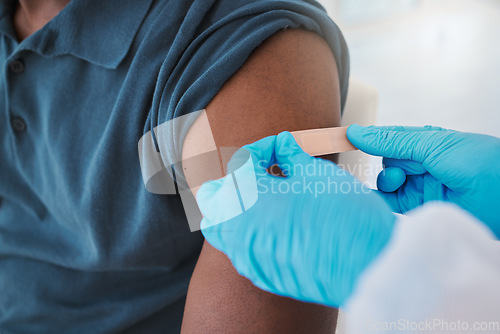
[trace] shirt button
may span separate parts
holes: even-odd
[[[27,127],[27,126],[24,120],[20,117],[16,116],[17,117],[12,117],[11,122],[12,128],[13,128],[15,132],[22,133],[26,131]]]
[[[18,74],[23,72],[25,67],[24,64],[24,63],[21,59],[17,59],[13,61],[9,64],[9,66],[10,70],[14,73]]]

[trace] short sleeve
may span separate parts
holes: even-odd
[[[177,166],[181,160],[182,144],[189,129],[199,113],[219,91],[223,85],[245,62],[252,52],[256,48],[265,40],[279,30],[287,28],[301,28],[316,32],[329,44],[337,63],[341,93],[341,104],[343,109],[347,93],[349,70],[349,58],[346,43],[337,25],[331,20],[322,6],[314,1],[302,1],[296,0],[278,1],[268,0],[262,1],[240,0],[199,0],[186,7],[185,12],[179,11],[184,17],[176,18],[182,21],[170,50],[160,70],[151,115],[152,128],[161,127],[161,131],[155,131],[156,140],[163,163],[167,166]],[[178,181],[183,178],[182,169],[178,168],[174,170]],[[184,0],[179,0],[179,7]]]

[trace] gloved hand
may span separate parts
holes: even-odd
[[[489,226],[496,235],[500,238],[500,139],[485,135],[461,132],[434,127],[404,127],[400,126],[386,127],[362,127],[358,125],[351,125],[347,131],[347,135],[352,144],[366,153],[384,157],[383,162],[385,169],[379,174],[377,185],[383,196],[396,213],[404,213],[427,202],[436,200],[452,202],[467,210]]]
[[[215,248],[227,254],[237,271],[263,290],[301,300],[336,306],[341,305],[351,293],[358,277],[384,247],[391,235],[396,218],[382,198],[332,162],[309,156],[299,147],[290,133],[284,132],[276,136],[268,137],[240,149],[232,158],[228,166],[228,175],[221,179],[205,183],[197,192],[197,201],[204,216],[201,227],[206,240]],[[268,174],[265,169],[274,164],[278,165],[287,177],[281,177]],[[234,215],[240,209],[239,204],[245,209],[240,215]],[[239,193],[235,190],[235,179]],[[227,203],[238,203],[236,207]]]

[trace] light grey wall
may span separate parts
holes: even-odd
[[[352,63],[351,74],[376,87],[380,95],[378,124],[436,125],[460,130],[485,133],[500,136],[500,21],[500,0],[423,0],[419,1],[395,0],[322,0],[321,2],[342,28],[349,45]]]

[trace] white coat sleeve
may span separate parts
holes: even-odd
[[[346,333],[500,333],[500,243],[485,225],[466,212],[454,205],[441,203],[430,203],[404,216],[400,217],[390,241],[385,249],[360,277],[353,294],[345,306]]]

